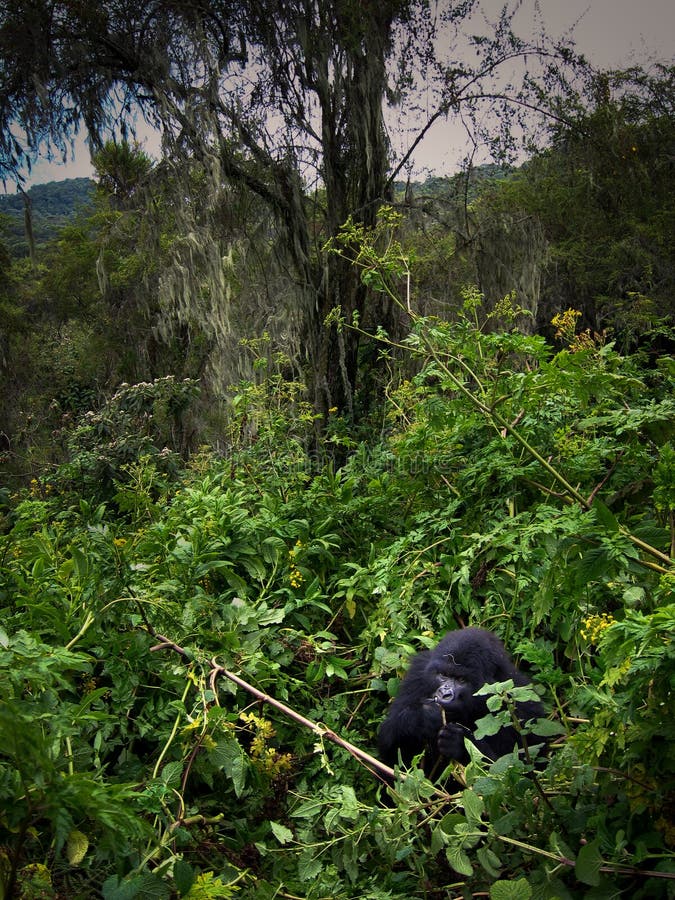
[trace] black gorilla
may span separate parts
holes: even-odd
[[[399,750],[403,764],[409,766],[414,756],[424,751],[424,769],[427,775],[436,774],[452,760],[465,764],[470,760],[464,744],[465,736],[470,738],[483,754],[493,760],[512,751],[519,742],[517,731],[511,726],[501,728],[494,736],[478,740],[473,738],[476,721],[488,713],[486,698],[473,693],[485,684],[512,679],[516,686],[530,684],[530,679],[516,668],[500,640],[491,632],[478,628],[468,628],[448,633],[433,650],[420,652],[414,658],[379,733],[379,753],[383,762],[392,767],[397,761]],[[542,716],[544,712],[542,704],[534,700],[517,704],[517,715],[522,722]]]

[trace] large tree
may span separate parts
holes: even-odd
[[[512,101],[523,111],[531,104],[515,85],[496,86],[495,73],[536,50],[514,37],[507,7],[488,35],[473,40],[475,64],[463,63],[458,29],[476,7],[474,0],[441,4],[433,11],[421,0],[158,0],[150,5],[124,0],[0,0],[0,176],[14,175],[38,147],[46,143],[63,153],[82,121],[94,146],[116,125],[124,136],[139,112],[162,132],[165,164],[172,167],[174,182],[182,170],[199,165],[212,188],[201,191],[201,204],[209,206],[224,181],[245,186],[265,202],[274,215],[300,301],[303,340],[317,412],[325,415],[330,406],[350,413],[357,376],[358,335],[333,333],[323,325],[327,313],[338,304],[348,317],[355,311],[386,321],[389,312],[366,302],[366,290],[354,269],[338,256],[324,253],[323,246],[348,217],[370,226],[403,160],[393,167],[383,112],[386,99],[400,99],[420,74],[437,79],[417,129],[421,139],[435,120],[452,114],[465,121],[486,101],[493,106]],[[558,78],[560,58],[556,54],[542,75]],[[437,59],[439,42],[450,53],[450,64]],[[195,259],[196,241],[191,242],[190,259]]]

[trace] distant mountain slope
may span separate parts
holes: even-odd
[[[30,201],[33,232],[36,246],[40,248],[55,237],[60,227],[71,221],[77,212],[92,204],[95,182],[87,178],[75,178],[33,186],[27,192]],[[0,194],[0,239],[14,258],[26,257],[29,251],[25,228],[24,199],[21,194],[5,195]],[[393,189],[400,200],[412,189],[412,196],[425,200],[461,198],[463,203],[467,189],[465,172],[449,177],[431,177],[423,182],[415,181],[409,184],[403,181],[396,181]],[[476,167],[469,173],[468,200],[473,199],[487,183],[495,179],[502,178],[512,170],[507,167],[490,164]]]
[[[26,192],[30,201],[33,232],[36,246],[39,247],[55,237],[58,229],[71,220],[78,211],[92,204],[94,182],[87,178],[76,178],[33,186]],[[24,214],[24,197],[20,194],[13,195],[0,195],[0,216],[6,217],[5,221],[0,220],[0,238],[14,257],[28,256],[28,243],[26,238]]]

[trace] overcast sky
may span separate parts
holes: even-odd
[[[655,59],[672,63],[675,55],[675,0],[523,0],[515,21],[516,31],[526,38],[538,9],[550,35],[556,37],[571,33],[577,47],[597,68],[620,68],[633,63],[645,64]],[[420,167],[434,168],[439,174],[451,174],[464,154],[457,134],[443,129],[440,124],[425,142],[424,152],[420,156]],[[76,147],[74,161],[59,165],[38,160],[33,166],[28,184],[37,184],[49,181],[90,175],[89,153],[81,140]],[[496,18],[505,0],[482,0],[487,18]],[[153,146],[146,148],[152,154]]]
[[[515,32],[524,39],[538,37],[543,25],[551,38],[571,37],[579,51],[597,68],[623,68],[633,64],[648,66],[655,61],[675,63],[675,0],[521,0],[510,0],[509,7],[519,6],[513,25]],[[431,130],[415,156],[416,166],[411,175],[417,177],[432,174],[455,174],[468,151],[465,133],[456,122],[439,121]],[[497,21],[506,0],[482,0],[483,20]],[[488,156],[479,154],[474,163],[488,161]],[[407,149],[399,137],[398,149],[403,152]]]

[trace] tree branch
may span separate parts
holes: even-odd
[[[331,741],[344,749],[377,775],[385,780],[395,780],[396,774],[393,769],[324,726],[320,725],[305,717],[290,707],[256,688],[239,676],[219,665],[214,658],[210,662],[209,682],[214,695],[217,696],[217,679],[221,674],[263,702],[272,706],[294,721],[311,731],[319,737]],[[150,632],[159,642],[150,648],[150,652],[169,649],[188,659],[193,658],[187,650],[167,637]],[[406,777],[399,772],[401,778]]]

